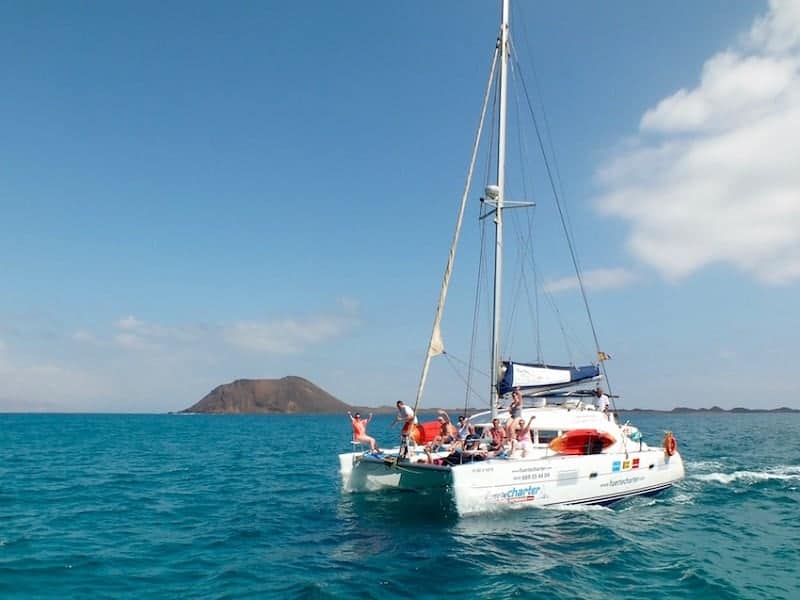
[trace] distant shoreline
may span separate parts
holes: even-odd
[[[632,408],[634,409],[619,408],[616,412],[633,413],[681,414],[691,414],[695,413],[710,414],[752,414],[775,413],[800,413],[800,409],[794,409],[786,407],[782,407],[771,409],[752,409],[744,408],[722,409],[717,407],[707,408],[699,408],[677,407],[669,410],[649,409]]]

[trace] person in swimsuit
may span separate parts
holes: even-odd
[[[506,423],[506,438],[513,440],[515,432],[517,428],[517,420],[522,416],[523,399],[519,388],[515,388],[512,394],[512,400],[509,409],[509,418]]]
[[[446,411],[439,409],[437,419],[440,427],[438,435],[433,439],[434,448],[438,448],[450,444],[455,441],[456,437],[455,436],[456,432]]]
[[[518,447],[521,451],[522,457],[526,457],[529,451],[533,449],[530,427],[535,416],[531,416],[527,423],[521,417],[517,422],[517,427],[514,438],[512,440],[510,454],[513,454]]]
[[[369,443],[371,452],[379,452],[375,439],[366,433],[366,427],[371,420],[373,415],[370,413],[368,419],[362,419],[360,413],[356,412],[353,416],[348,410],[347,414],[350,418],[353,431],[353,441],[361,443]]]

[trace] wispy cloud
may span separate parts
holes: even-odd
[[[297,354],[311,345],[341,336],[359,323],[354,315],[346,314],[341,315],[314,316],[303,319],[285,319],[269,321],[251,321],[234,323],[224,329],[224,340],[230,344],[244,350],[278,354]]]
[[[0,341],[0,378],[3,382],[3,388],[0,394],[0,410],[20,411],[63,410],[85,409],[91,407],[92,402],[111,391],[106,382],[82,369],[44,361],[31,364],[13,356],[11,350]]]
[[[35,360],[28,358],[29,354],[0,338],[0,381],[4,382],[0,395],[0,410],[16,411],[91,410],[118,410],[136,398],[139,409],[163,410],[175,406],[163,404],[168,396],[173,403],[190,389],[200,388],[249,373],[266,375],[286,373],[287,357],[301,354],[316,345],[346,335],[360,324],[358,301],[343,298],[331,311],[303,316],[294,315],[262,320],[246,320],[210,325],[197,323],[169,324],[150,322],[131,314],[97,328],[82,327],[46,345],[52,356],[44,352]]]
[[[89,332],[84,330],[80,330],[72,333],[72,340],[80,343],[97,344],[99,341],[96,336]]]
[[[795,147],[800,136],[800,4],[792,0],[771,0],[768,13],[758,19],[740,43],[713,56],[704,64],[699,83],[694,89],[682,89],[664,99],[642,116],[638,138],[615,155],[597,174],[605,190],[596,203],[601,211],[627,220],[631,227],[628,245],[634,256],[675,280],[711,264],[729,264],[768,284],[780,284],[800,279],[800,155]]]
[[[128,315],[118,320],[114,325],[117,331],[113,337],[113,342],[120,347],[133,350],[153,350],[178,343],[182,344],[198,342],[206,333],[207,328],[200,325],[165,326],[161,324],[143,321],[132,315]]]
[[[635,280],[635,275],[629,270],[622,268],[614,268],[612,269],[597,269],[586,272],[582,274],[582,278],[585,288],[595,290],[612,289],[624,287]],[[546,282],[544,286],[545,291],[552,293],[557,293],[572,290],[578,288],[578,279],[574,276],[559,279]]]
[[[169,326],[144,321],[130,314],[116,321],[110,337],[103,337],[84,330],[78,331],[71,335],[74,341],[95,345],[111,345],[132,351],[146,351],[167,350],[182,346],[201,344],[212,346],[225,343],[241,351],[282,355],[301,353],[315,344],[330,340],[346,334],[360,323],[358,301],[343,297],[338,311],[301,317],[297,316],[263,320],[244,320],[210,326],[194,324],[175,326]]]
[[[117,321],[116,325],[119,329],[126,330],[133,330],[141,327],[143,324],[142,322],[132,315],[127,316],[122,318]]]

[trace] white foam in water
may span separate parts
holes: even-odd
[[[771,467],[763,471],[736,471],[730,474],[718,472],[694,475],[693,478],[699,480],[719,483],[727,485],[740,480],[753,482],[771,480],[781,480],[785,481],[800,480],[800,466],[789,465],[787,466],[781,466]]]
[[[612,509],[601,505],[560,505],[559,504],[542,507],[546,510],[553,510],[569,512],[602,512],[604,511],[613,512]]]
[[[690,494],[686,493],[680,493],[682,494],[677,494],[673,496],[672,501],[677,504],[694,504],[694,496]]]
[[[647,498],[638,498],[636,503],[617,510],[621,513],[631,510],[639,510],[644,507],[649,507],[661,503],[661,499],[649,497]]]
[[[706,461],[687,462],[686,467],[687,471],[691,472],[713,470],[718,470],[724,468],[724,463],[719,461],[710,460]]]

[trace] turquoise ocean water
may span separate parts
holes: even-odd
[[[636,422],[650,441],[658,444],[665,428],[675,431],[687,466],[687,480],[658,497],[628,500],[612,508],[528,509],[461,519],[433,497],[416,494],[342,495],[336,453],[349,450],[349,422],[339,416],[0,415],[0,598],[432,598],[456,595],[474,598],[800,598],[800,415],[721,415],[642,415]],[[369,431],[385,443],[395,440],[396,432],[387,430],[391,416],[375,417]]]

